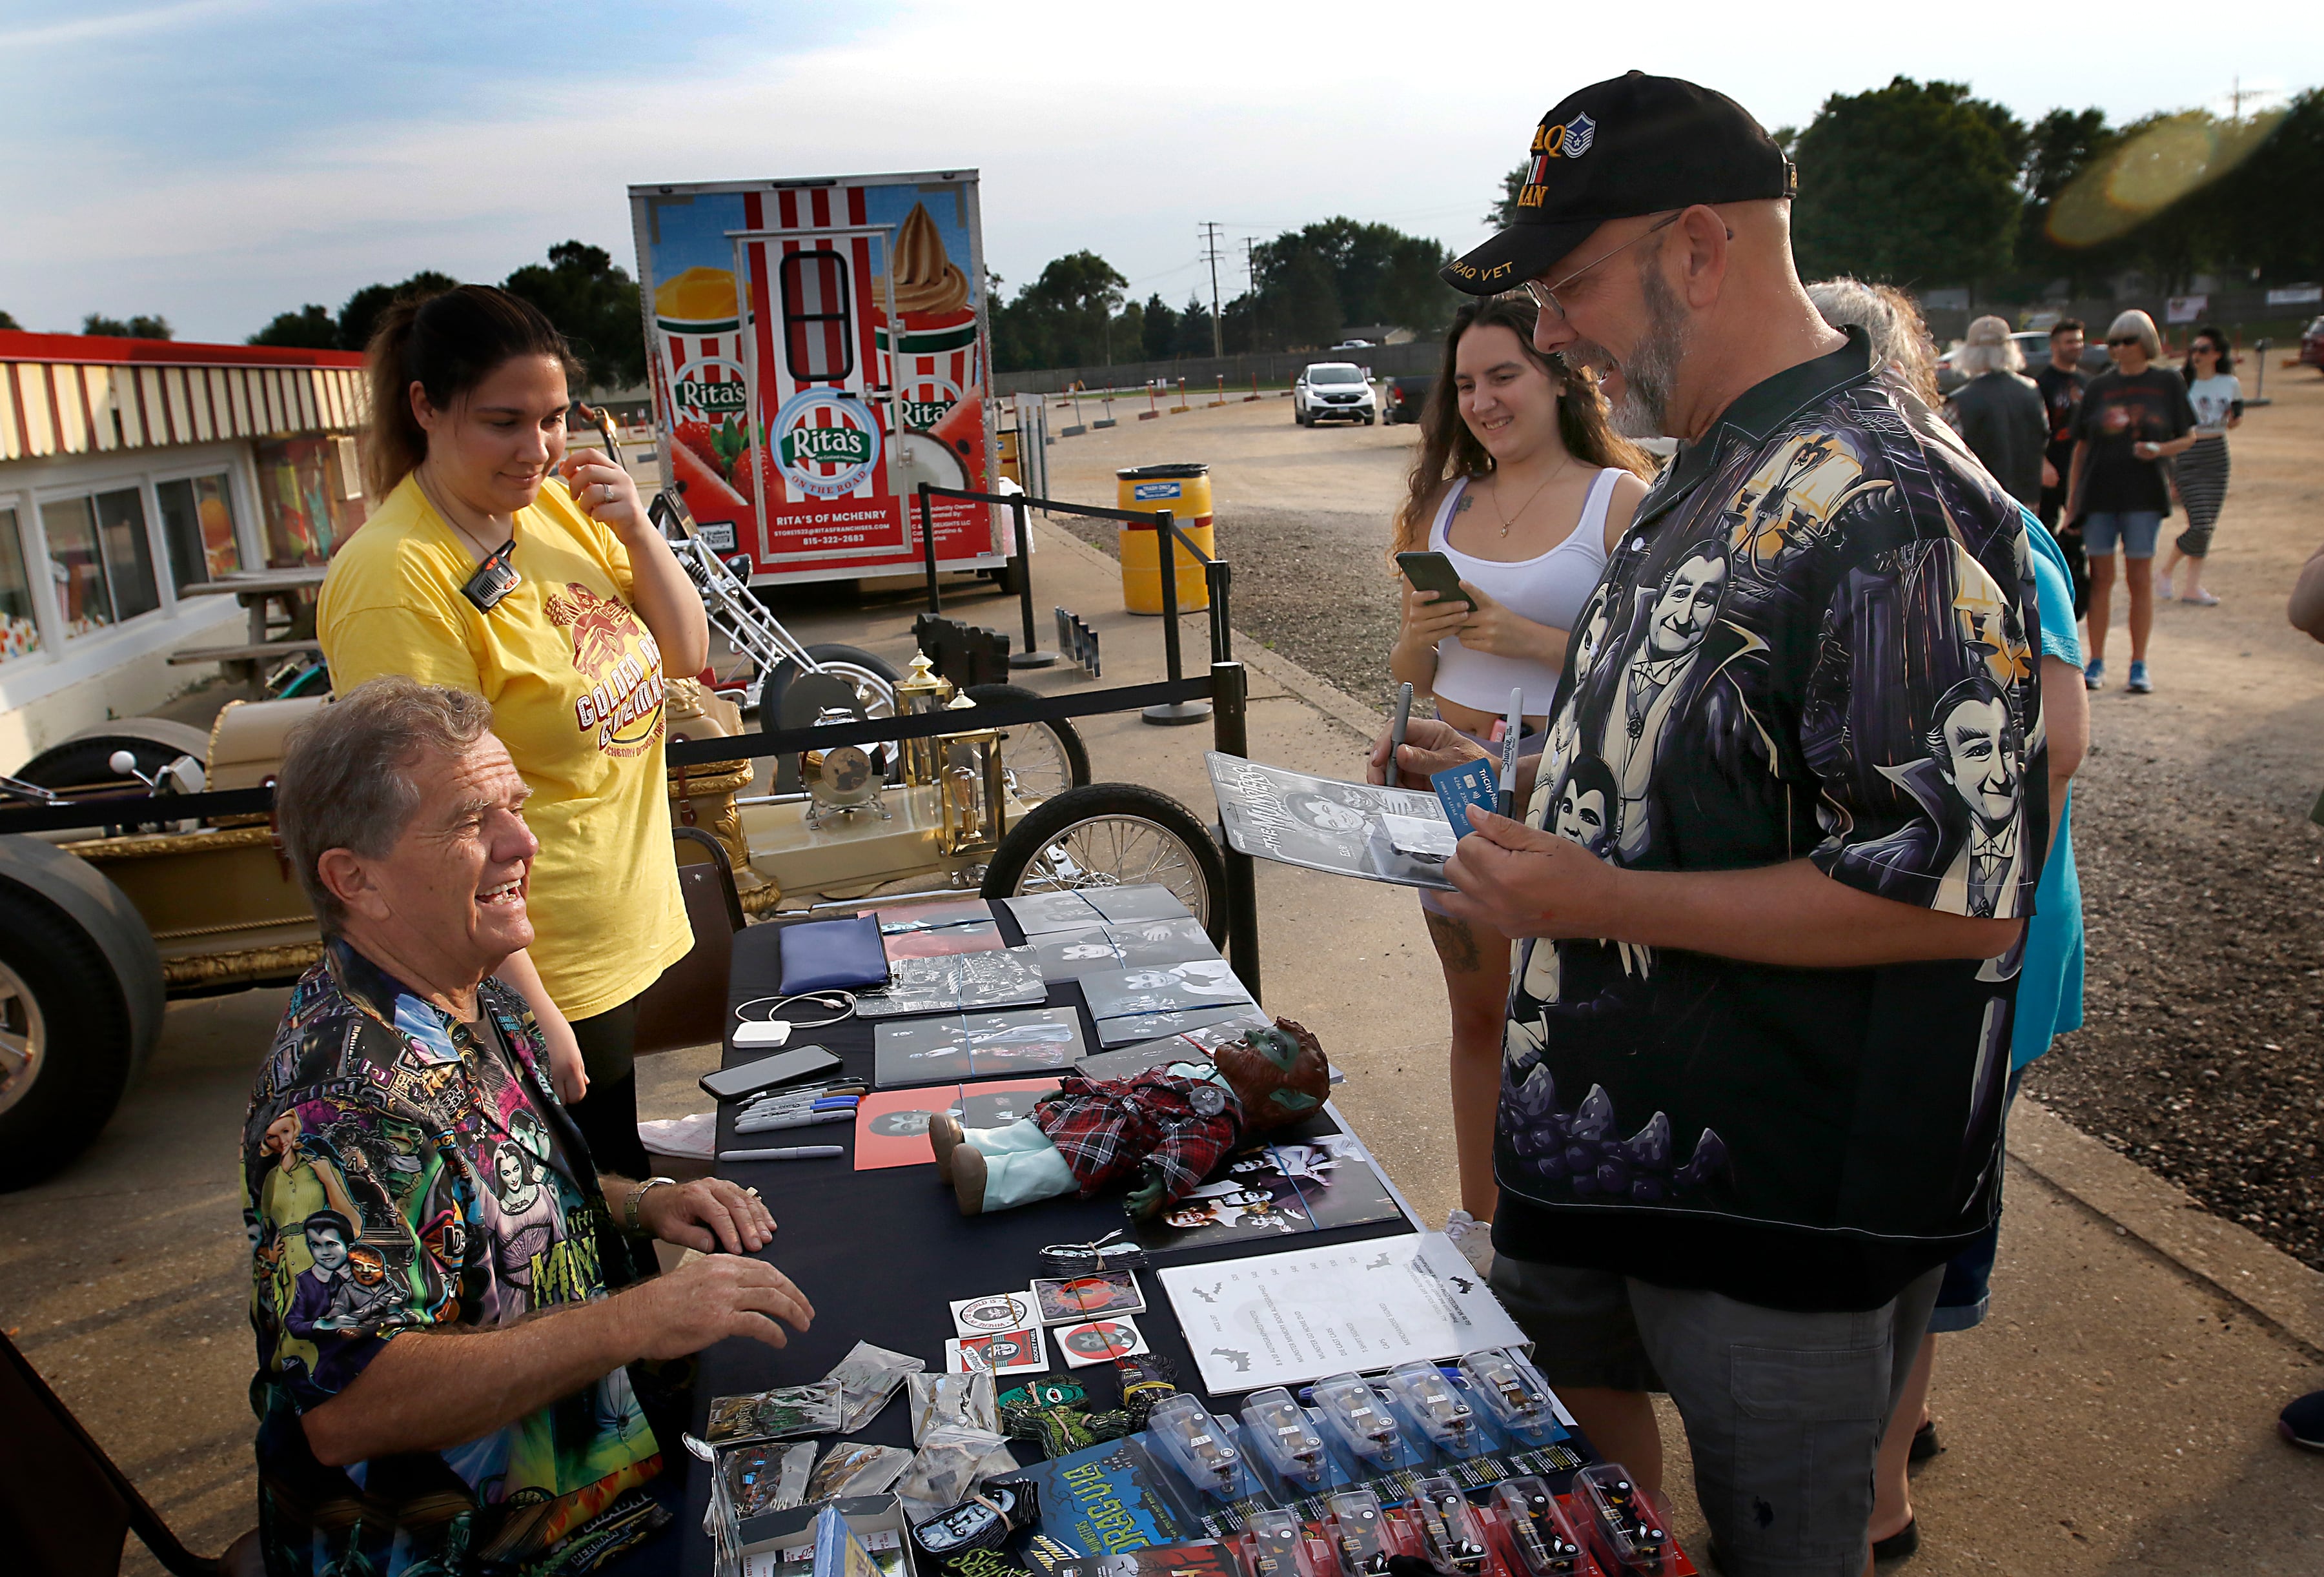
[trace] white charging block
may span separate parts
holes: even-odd
[[[790,1022],[784,1019],[747,1020],[739,1024],[733,1035],[733,1043],[738,1047],[781,1047],[787,1043],[792,1029]]]

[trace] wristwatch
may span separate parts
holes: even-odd
[[[647,1235],[640,1222],[639,1212],[642,1198],[654,1188],[664,1185],[677,1185],[677,1179],[665,1176],[654,1176],[634,1184],[628,1195],[623,1213],[624,1219],[622,1229],[626,1235],[635,1237]]]

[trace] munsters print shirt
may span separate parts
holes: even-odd
[[[2048,829],[2032,568],[2018,508],[1918,400],[1872,372],[1862,333],[1843,348],[1757,384],[1670,464],[1576,622],[1528,819],[1627,869],[1711,872],[1811,860],[1827,877],[1879,897],[1948,913],[2009,919],[2030,913]],[[1674,950],[1585,940],[1520,943],[1512,982],[1495,1158],[1503,1196],[1495,1242],[1516,1259],[1599,1268],[1795,1309],[1874,1307],[1984,1226],[1992,1213],[2015,958],[1838,969],[1781,968]]]

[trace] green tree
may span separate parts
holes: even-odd
[[[1143,306],[1131,300],[1110,320],[1103,344],[1105,363],[1110,365],[1116,361],[1137,361],[1142,357],[1145,335]]]
[[[81,332],[86,336],[147,339],[170,340],[173,332],[166,318],[159,315],[135,315],[124,320],[113,318],[97,313],[90,313],[85,317]]]
[[[1213,314],[1210,307],[1197,296],[1191,293],[1186,307],[1178,314],[1174,354],[1177,357],[1206,357],[1213,355]]]
[[[2303,282],[2324,278],[2324,207],[2315,199],[2324,189],[2324,88],[2298,95],[2265,142],[2204,194],[2207,217],[2216,222],[2218,247],[2245,266],[2257,268],[2267,283]]]
[[[21,326],[12,315],[4,310],[0,310],[0,330],[21,330]]]
[[[1436,243],[1379,224],[1365,224],[1335,216],[1253,247],[1257,295],[1246,309],[1246,334],[1273,348],[1314,348],[1330,345],[1349,323],[1400,325],[1424,335],[1443,327],[1461,298],[1436,277],[1448,254]]]
[[[1503,177],[1501,194],[1489,208],[1481,218],[1481,223],[1497,228],[1504,228],[1515,222],[1517,198],[1525,184],[1531,163],[1522,161]]]
[[[538,307],[563,334],[582,363],[592,387],[623,390],[644,383],[646,356],[637,283],[604,249],[570,239],[548,248],[548,264],[529,264],[515,270],[502,288]]]
[[[1988,279],[2007,268],[2023,200],[2017,182],[2025,143],[2005,108],[1972,99],[1965,84],[1915,81],[1901,75],[1882,89],[1829,97],[1796,143],[1801,188],[1792,230],[1802,273],[1810,279],[1841,273],[1900,284],[1925,286]]]
[[[2111,268],[2106,253],[2060,245],[2047,232],[2051,207],[2061,191],[2117,140],[2102,109],[2051,110],[2030,128],[2020,179],[2023,198],[2015,251],[2016,265],[2036,290],[2062,275],[2071,295],[2088,294]]]
[[[398,284],[374,284],[354,291],[338,313],[338,337],[340,348],[360,352],[367,347],[379,317],[395,301],[408,298],[424,298],[456,288],[459,281],[436,271],[422,270]]]
[[[327,307],[310,302],[298,311],[279,313],[265,327],[248,337],[248,345],[330,350],[339,348],[337,321]]]
[[[1180,315],[1156,291],[1143,307],[1142,349],[1146,360],[1155,361],[1169,359],[1181,353],[1177,349]]]
[[[1085,250],[1051,261],[1035,281],[1020,290],[1011,302],[992,308],[996,368],[1003,370],[1101,364],[1105,355],[1108,326],[1123,299],[1124,277],[1093,252]]]

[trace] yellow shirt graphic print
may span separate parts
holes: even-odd
[[[527,908],[537,935],[530,954],[558,1008],[574,1019],[605,1012],[634,997],[691,945],[671,849],[663,752],[665,682],[659,647],[628,601],[632,587],[629,557],[615,535],[583,513],[554,479],[515,520],[517,586],[486,614],[460,594],[476,559],[408,477],[334,558],[318,605],[318,632],[337,694],[386,673],[477,691],[493,705],[493,728],[533,793],[524,814],[541,846],[530,877]]]

